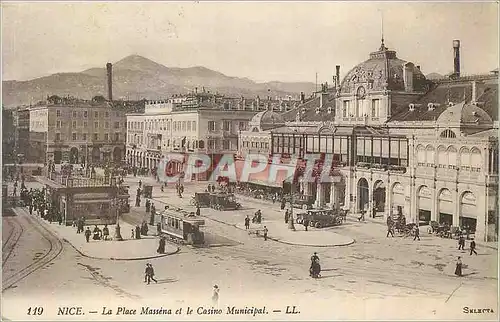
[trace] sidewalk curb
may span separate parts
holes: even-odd
[[[107,257],[97,257],[85,254],[69,241],[65,238],[61,236],[58,232],[53,229],[42,219],[37,216],[33,216],[39,223],[43,225],[48,229],[61,240],[65,243],[69,245],[80,255],[87,258],[101,260],[125,261],[133,261],[146,260],[151,259],[160,258],[176,254],[180,251],[180,247],[175,245],[176,249],[175,251],[159,255],[150,256],[144,257],[122,258]],[[26,212],[26,211],[23,206],[22,210]]]
[[[307,247],[331,247],[329,248],[338,247],[342,247],[351,245],[355,243],[357,241],[353,238],[352,241],[348,243],[331,245],[333,244],[327,245],[318,245],[302,244],[289,242],[278,239],[278,238],[269,237],[266,239],[271,240],[280,243],[290,245],[300,246]],[[202,215],[200,217],[204,217],[210,220],[224,224],[228,226],[231,226],[242,231],[245,231],[245,229],[239,227],[235,224],[231,224],[215,219]]]
[[[498,245],[497,247],[493,246],[480,243],[477,243],[477,245],[482,247],[492,249],[498,251]]]
[[[69,245],[78,252],[81,256],[92,259],[101,260],[123,261],[132,261],[147,260],[151,259],[160,258],[176,254],[180,251],[180,247],[176,246],[176,250],[172,252],[159,255],[150,256],[146,257],[124,258],[118,258],[110,257],[108,258],[91,256],[84,253],[77,248],[70,242],[67,239],[63,238],[62,240]]]
[[[355,243],[356,241],[354,238],[353,240],[347,243],[339,244],[319,245],[305,244],[294,243],[276,239],[274,238],[267,238],[283,244],[299,246],[308,247],[321,247],[325,248],[342,247],[349,246]]]

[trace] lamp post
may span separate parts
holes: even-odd
[[[123,241],[123,239],[121,235],[121,229],[119,223],[119,214],[118,199],[118,195],[120,187],[117,184],[116,187],[116,194],[112,204],[113,208],[116,214],[116,219],[115,236],[115,240],[119,241]]]
[[[290,216],[288,222],[288,228],[294,231],[295,231],[294,222],[293,210],[294,208],[294,180],[292,180],[290,190],[290,201],[291,211]]]

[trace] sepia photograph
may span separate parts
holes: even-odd
[[[457,321],[498,321],[499,131],[499,1],[400,2],[385,1],[1,1],[2,263],[1,321],[219,321],[450,320]]]

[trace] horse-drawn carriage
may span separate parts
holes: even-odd
[[[317,228],[329,227],[332,226],[341,225],[343,220],[342,214],[333,210],[329,209],[323,209],[325,210],[317,209],[311,209],[304,213],[298,213],[296,220],[297,224],[303,224],[306,219],[309,223],[309,226]]]
[[[204,244],[204,234],[200,229],[200,227],[205,225],[205,221],[202,219],[196,218],[195,215],[178,213],[168,210],[166,210],[161,213],[161,233],[177,243],[193,245],[200,245]]]
[[[447,222],[443,223],[439,223],[436,221],[430,221],[430,226],[428,230],[429,233],[433,233],[442,238],[448,238],[457,237],[461,234],[463,233],[467,233],[467,237],[468,236],[470,232],[466,230],[463,230],[456,226],[452,226],[448,223]]]
[[[237,202],[236,198],[233,194],[217,193],[211,193],[210,196],[210,207],[217,210],[237,210],[241,208],[241,203]]]
[[[210,197],[210,193],[208,192],[196,192],[192,198],[190,202],[190,205],[202,208],[203,207],[210,207],[211,198]]]

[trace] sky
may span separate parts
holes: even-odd
[[[77,72],[94,67],[104,67],[107,62],[115,62],[131,54],[138,54],[169,67],[203,66],[231,76],[247,77],[258,82],[274,81],[315,81],[316,72],[320,82],[330,81],[335,72],[335,65],[341,65],[341,75],[345,75],[352,67],[368,58],[369,53],[379,48],[382,31],[382,19],[386,46],[397,51],[398,57],[421,66],[424,74],[434,73],[447,74],[453,70],[453,39],[461,39],[461,69],[463,74],[484,73],[499,67],[498,3],[490,2],[451,3],[381,2],[151,2],[54,2],[47,3],[8,2],[2,1],[2,80],[26,80],[59,72]]]

